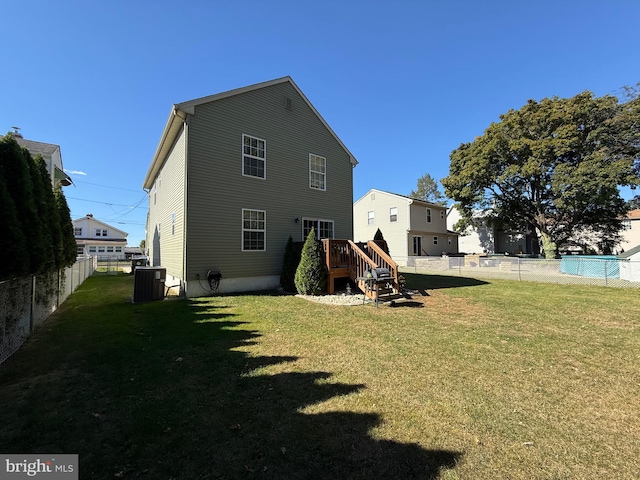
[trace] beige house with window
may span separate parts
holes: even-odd
[[[219,271],[222,276],[217,291],[221,293],[278,288],[284,253],[289,236],[296,242],[303,241],[313,227],[319,238],[352,238],[353,169],[358,162],[290,77],[284,77],[262,83],[177,104],[173,106],[143,184],[149,195],[146,245],[152,265],[166,267],[167,285],[178,285],[182,294],[191,297],[210,293],[209,271]]]
[[[356,242],[372,240],[378,228],[388,244],[390,256],[400,265],[406,265],[410,257],[423,256],[440,256],[444,253],[458,253],[458,234],[447,230],[447,207],[398,194],[372,189],[353,204],[354,226],[354,238]]]
[[[97,256],[99,260],[116,259],[121,260],[125,260],[125,249],[128,233],[114,227],[94,218],[92,214],[88,214],[84,217],[73,220],[74,234],[78,250],[77,256],[92,257]]]

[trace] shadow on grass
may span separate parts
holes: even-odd
[[[450,276],[444,275],[423,274],[404,272],[401,273],[405,277],[407,288],[417,290],[427,290],[442,289],[484,285],[489,284],[489,282],[467,277]]]
[[[442,468],[453,467],[462,453],[440,450],[428,450],[412,444],[373,439],[369,432],[383,421],[379,415],[348,412],[302,413],[304,407],[361,391],[366,385],[331,382],[331,372],[289,372],[268,374],[268,367],[297,361],[296,356],[250,356],[247,347],[260,341],[261,333],[224,303],[226,298],[170,301],[133,305],[107,285],[96,295],[74,295],[47,328],[0,369],[0,400],[6,413],[0,438],[0,451],[19,453],[78,453],[80,457],[80,478],[132,478],[221,479],[250,478],[283,479],[307,478],[328,479],[423,479],[436,478]],[[102,277],[88,281],[87,289],[98,286]]]

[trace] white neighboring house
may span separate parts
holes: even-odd
[[[375,189],[371,189],[353,204],[354,231],[354,241],[372,241],[377,230],[380,230],[388,246],[390,256],[400,265],[407,265],[410,257],[421,256],[440,256],[444,253],[458,253],[458,234],[447,230],[446,217],[446,207],[406,196]]]
[[[19,145],[27,149],[34,158],[39,155],[43,158],[53,186],[54,188],[58,182],[63,186],[68,186],[72,184],[71,178],[64,172],[62,162],[60,146],[58,145],[40,142],[25,139],[19,132],[12,133],[13,137]]]
[[[87,214],[86,216],[73,221],[74,233],[78,249],[77,255],[88,257],[98,256],[98,260],[109,259],[113,259],[124,260],[128,233],[118,229],[94,218],[92,214]]]
[[[519,254],[529,254],[533,252],[531,236],[523,233],[510,233],[499,230],[487,224],[482,212],[478,210],[474,212],[474,216],[473,221],[476,227],[469,227],[463,232],[459,232],[459,252],[470,254],[481,254],[485,253],[490,254],[500,253]],[[449,230],[456,231],[454,227],[461,217],[459,210],[455,206],[451,206],[447,212],[447,227]]]

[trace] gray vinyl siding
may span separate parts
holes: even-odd
[[[156,189],[156,200],[154,205],[154,187],[150,191],[148,232],[147,233],[147,243],[149,247],[150,258],[153,265],[160,264],[167,269],[168,274],[182,279],[184,260],[183,245],[185,223],[184,218],[184,183],[185,161],[185,133],[183,129],[167,158],[167,159],[155,181]],[[172,214],[175,215],[174,231],[172,233]],[[161,225],[159,232],[157,225]]]
[[[446,222],[446,208],[435,205],[431,205],[427,206],[421,203],[415,203],[410,206],[411,225],[407,241],[408,251],[413,255],[413,237],[418,236],[422,237],[422,255],[439,256],[444,252],[448,252],[453,248],[449,246],[447,239],[451,235],[447,233]],[[427,208],[431,208],[431,222],[427,222]],[[438,244],[434,246],[433,237],[438,237]],[[444,218],[441,217],[440,211],[444,212]]]
[[[224,278],[280,275],[285,245],[290,235],[294,241],[302,241],[302,221],[295,223],[294,218],[315,217],[334,221],[334,238],[352,238],[352,167],[349,156],[290,84],[281,83],[196,106],[195,114],[189,117],[187,216],[187,242],[188,248],[187,281],[213,267],[220,269]],[[266,180],[242,176],[242,137],[243,133],[266,140]],[[242,251],[242,208],[266,211],[266,251]],[[325,157],[327,163],[326,192],[309,188],[309,152]],[[291,111],[285,108],[285,97],[293,99]]]

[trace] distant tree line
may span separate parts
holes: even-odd
[[[60,186],[52,187],[50,177],[43,159],[39,156],[33,158],[27,149],[20,146],[11,133],[0,138],[0,250],[3,254],[3,259],[0,263],[0,280],[53,271],[73,264],[76,258],[77,250],[69,208]]]

